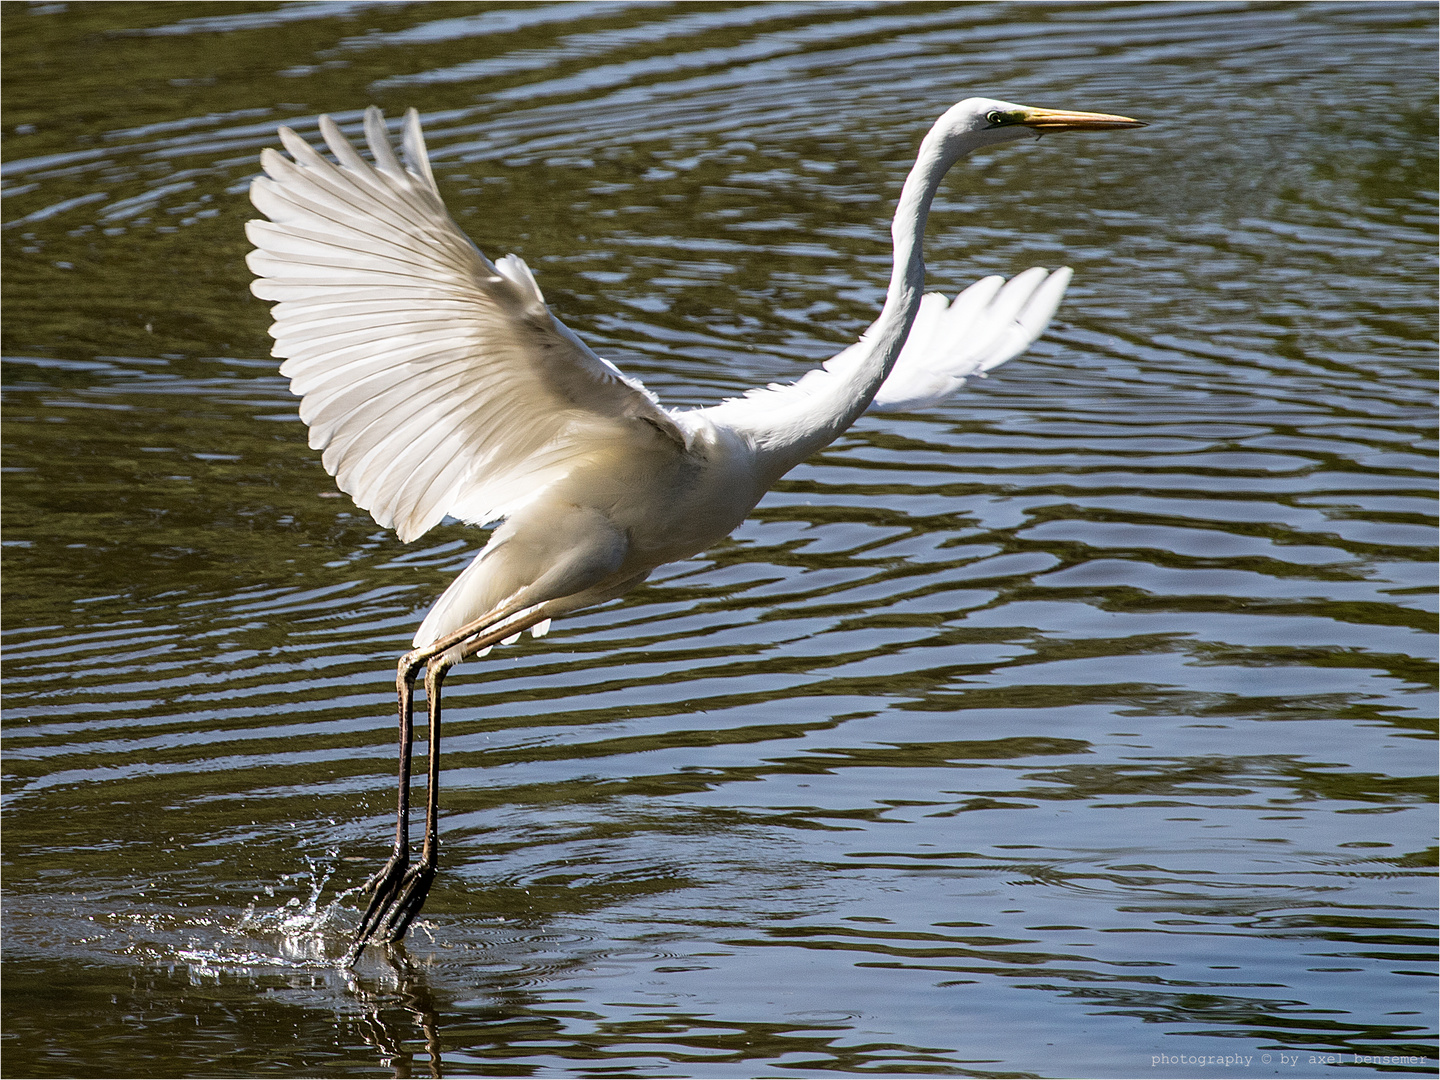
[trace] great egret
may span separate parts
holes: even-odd
[[[248,223],[255,295],[277,302],[271,332],[314,447],[341,489],[405,542],[417,538],[448,515],[477,525],[500,521],[484,548],[435,603],[399,663],[399,795],[394,852],[366,885],[372,896],[346,959],[353,960],[369,941],[398,941],[421,908],[437,869],[440,688],[450,666],[530,630],[538,638],[556,616],[623,595],[662,564],[694,555],[733,530],[780,477],[838,436],[869,408],[919,408],[944,398],[965,380],[1020,353],[1043,331],[1063,295],[1071,271],[1031,269],[1007,283],[987,277],[948,303],[938,294],[923,297],[922,234],[932,200],[947,169],[972,150],[1046,132],[1121,129],[1144,125],[1121,116],[1026,107],[992,99],[969,98],[948,109],[928,131],[903,187],[892,226],[894,265],[882,311],[858,342],[792,384],[759,389],[709,408],[673,411],[593,351],[551,313],[528,266],[513,254],[491,263],[459,229],[444,207],[430,167],[416,110],[408,110],[402,136],[407,167],[396,158],[381,111],[369,107],[363,125],[374,164],[366,163],[327,115],[318,122],[336,165],[284,126],[278,132],[293,161],[267,148],[250,199],[271,220]],[[426,829],[420,861],[411,866],[408,829],[414,681],[422,667],[430,718]]]

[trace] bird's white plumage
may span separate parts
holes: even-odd
[[[416,112],[407,115],[404,139],[409,169],[395,159],[377,109],[366,115],[366,132],[376,166],[366,164],[329,118],[321,118],[321,132],[339,164],[330,163],[287,128],[280,135],[294,162],[271,150],[261,157],[267,178],[256,179],[251,200],[271,219],[248,224],[255,295],[276,303],[272,336],[316,449],[344,492],[407,541],[420,535],[448,514],[475,522],[492,521],[566,472],[568,462],[615,437],[615,427],[642,421],[682,441],[679,431],[648,394],[587,348],[551,315],[527,266],[513,255],[491,264],[460,231],[444,208],[429,169]]]
[[[1043,268],[1032,268],[1007,281],[999,277],[988,277],[971,285],[948,304],[942,294],[928,293],[921,302],[905,344],[895,364],[870,405],[870,411],[922,410],[942,401],[963,387],[968,376],[981,375],[1026,351],[1048,327],[1073,273],[1067,266],[1048,273]]]
[[[1073,272],[1067,266],[1049,272],[1037,266],[1007,281],[996,275],[979,280],[949,301],[940,293],[927,293],[921,300],[904,345],[891,370],[867,409],[872,412],[914,411],[934,406],[960,390],[969,376],[980,376],[1023,353],[1044,333],[1059,306]],[[872,343],[868,331],[854,344],[791,384],[774,384],[750,391],[734,403],[743,407],[746,400],[761,408],[778,408],[816,392],[833,380],[846,378]]]

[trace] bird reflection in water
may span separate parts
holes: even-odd
[[[401,942],[382,952],[390,971],[373,984],[359,975],[353,967],[347,968],[347,988],[354,999],[367,1008],[358,1028],[362,1038],[379,1052],[381,1064],[392,1070],[395,1077],[408,1078],[416,1075],[417,1053],[412,1047],[416,1028],[421,1033],[424,1045],[423,1075],[441,1078],[443,1065],[439,1032],[439,1013],[434,994],[423,970],[414,963]],[[404,1009],[405,1017],[394,1015]]]

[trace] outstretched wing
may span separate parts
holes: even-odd
[[[252,183],[251,202],[271,220],[248,222],[246,234],[257,249],[248,256],[255,296],[274,301],[273,350],[301,403],[300,412],[326,468],[356,503],[408,542],[449,515],[476,522],[493,521],[565,473],[576,457],[641,423],[684,446],[683,437],[653,396],[594,353],[550,313],[527,265],[513,254],[491,264],[446,212],[431,172],[416,111],[407,112],[403,141],[407,168],[395,158],[380,110],[370,107],[363,124],[374,164],[365,162],[329,117],[320,117],[320,131],[339,164],[332,163],[286,127],[279,134],[293,161],[268,148],[261,155],[265,174]]]
[[[960,389],[968,376],[979,375],[1021,354],[1044,332],[1059,305],[1073,272],[1064,266],[1050,273],[1041,268],[1028,269],[1007,282],[997,276],[976,281],[947,304],[945,296],[934,292],[923,297],[902,352],[872,402],[869,411],[905,411],[922,409],[938,403]]]
[[[1073,272],[1066,266],[1051,272],[1033,267],[1007,282],[996,275],[972,284],[948,303],[941,293],[923,296],[902,351],[866,411],[913,411],[933,406],[959,390],[969,376],[980,375],[1025,351],[1044,332],[1059,305]],[[795,403],[824,390],[829,381],[846,378],[869,352],[868,330],[858,341],[793,382],[751,390],[735,402]]]

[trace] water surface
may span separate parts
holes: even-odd
[[[4,16],[4,1059],[7,1075],[638,1075],[1299,1076],[1435,1070],[1434,684],[1435,12],[1432,5],[377,4],[7,4]],[[326,110],[353,130],[365,105],[420,108],[446,199],[487,254],[520,253],[567,324],[673,405],[700,405],[800,373],[853,340],[879,307],[888,274],[888,216],[920,135],[939,111],[970,93],[1143,117],[1147,130],[997,149],[959,167],[936,204],[927,249],[931,286],[951,293],[981,275],[1065,264],[1077,272],[1059,321],[1030,353],[925,414],[871,416],[781,483],[734,536],[615,602],[458,670],[447,685],[442,875],[405,948],[336,968],[362,904],[355,890],[386,852],[393,804],[393,664],[425,610],[485,538],[452,522],[405,546],[334,491],[270,356],[265,305],[248,295],[245,191],[280,122],[310,136]]]

